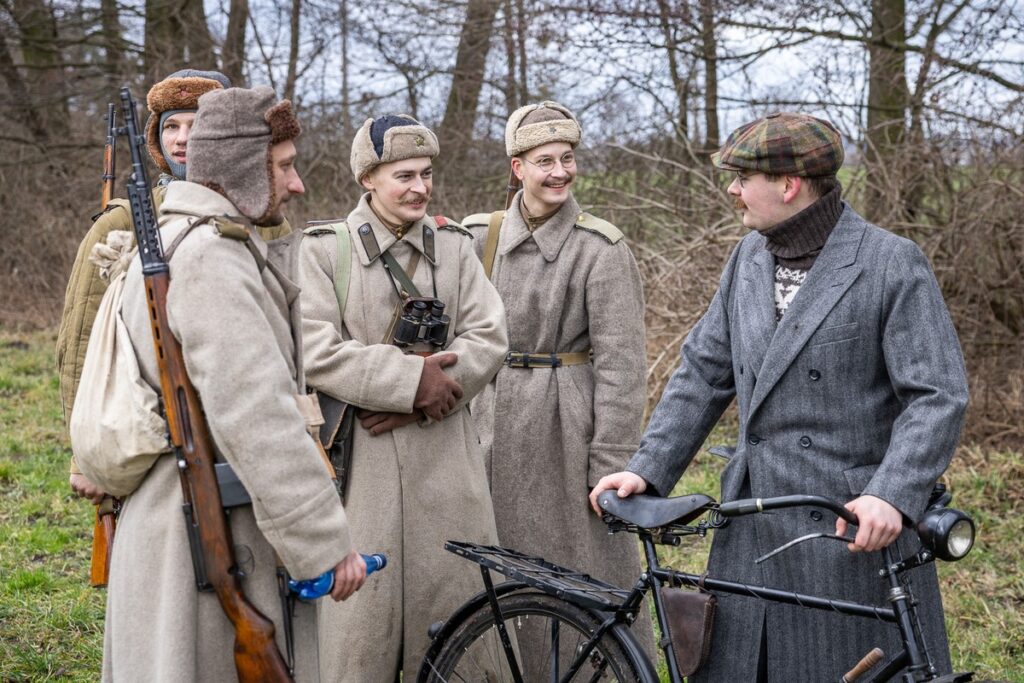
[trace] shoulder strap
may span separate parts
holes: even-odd
[[[343,220],[338,221],[311,221],[303,231],[307,235],[319,235],[330,232],[335,234],[337,250],[337,262],[334,277],[334,285],[341,320],[344,316],[351,277],[351,237],[348,230],[347,223]]]
[[[343,320],[346,306],[351,274],[351,239],[346,223],[335,224],[335,230],[337,246],[337,263],[334,280],[335,290],[341,319]]]
[[[617,227],[607,221],[596,217],[588,213],[581,213],[575,222],[575,227],[597,234],[604,238],[610,244],[615,244],[623,239],[623,234]]]
[[[483,255],[483,264],[486,277],[490,279],[497,250],[502,222],[506,212],[504,211],[496,211],[491,214],[488,225],[488,230]]]

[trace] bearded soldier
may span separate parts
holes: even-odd
[[[299,339],[298,288],[287,275],[279,255],[290,253],[267,245],[252,226],[281,224],[281,209],[291,196],[305,191],[295,168],[295,139],[300,129],[287,100],[278,103],[271,88],[216,90],[202,95],[190,140],[187,180],[169,184],[161,208],[161,236],[171,271],[165,306],[170,329],[179,341],[189,375],[200,397],[220,461],[229,463],[251,497],[251,504],[232,508],[229,520],[244,592],[257,609],[274,622],[279,650],[285,652],[289,617],[295,648],[295,672],[297,680],[318,681],[316,615],[314,605],[299,603],[286,615],[278,592],[277,566],[280,562],[294,578],[308,579],[334,568],[333,599],[345,599],[363,583],[366,565],[352,548],[345,514],[324,462],[307,430],[300,408],[305,396]],[[125,498],[113,553],[106,617],[103,681],[158,680],[235,681],[234,633],[214,593],[198,592],[182,510],[183,498],[175,458],[165,455],[157,460],[136,490]],[[141,265],[136,256],[125,281],[122,313],[144,380],[158,392],[160,384]],[[103,472],[88,471],[102,484]]]
[[[628,588],[640,573],[637,546],[628,535],[609,536],[605,525],[589,513],[585,494],[602,476],[621,469],[638,445],[645,394],[646,367],[642,283],[633,255],[615,226],[581,210],[571,191],[577,172],[576,150],[582,131],[574,115],[561,104],[548,101],[519,108],[506,123],[506,148],[513,172],[523,185],[507,212],[469,216],[463,223],[474,231],[486,268],[506,307],[511,349],[501,370],[473,405],[486,449],[499,538],[503,544]],[[644,619],[639,634],[652,646],[650,622]]]
[[[352,442],[346,501],[356,545],[371,545],[387,554],[391,566],[371,586],[342,607],[327,603],[321,605],[321,677],[333,681],[392,681],[402,669],[407,680],[414,676],[429,644],[428,627],[444,619],[481,588],[478,569],[443,549],[446,538],[495,544],[494,517],[478,438],[467,403],[489,381],[505,356],[507,345],[503,306],[474,252],[472,236],[458,225],[425,215],[432,189],[432,159],[439,153],[435,133],[408,116],[385,116],[367,120],[355,136],[351,156],[352,174],[367,192],[343,222],[307,229],[300,251],[300,282],[303,291],[304,355],[308,383],[327,398],[347,403],[359,411]],[[405,336],[414,307],[405,305],[409,295],[431,301],[431,309],[442,302],[447,328],[434,327],[430,343]]]
[[[68,423],[84,360],[89,337],[100,301],[107,287],[107,281],[101,278],[100,269],[89,259],[95,246],[105,242],[110,233],[116,231],[132,231],[133,227],[130,207],[126,199],[114,199],[98,217],[79,246],[66,291],[65,303],[58,335],[56,355],[64,416]],[[154,208],[159,209],[168,186],[173,180],[184,180],[186,172],[186,145],[195,115],[198,98],[207,91],[231,87],[229,79],[219,72],[187,69],[175,72],[152,87],[146,97],[150,114],[146,128],[147,147],[151,158],[162,174],[153,190]],[[98,503],[104,494],[80,472],[72,459],[70,480],[73,491]],[[271,240],[289,233],[291,228],[284,219],[276,225],[257,228],[262,238]]]

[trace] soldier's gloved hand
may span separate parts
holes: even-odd
[[[78,473],[72,473],[70,476],[70,486],[74,493],[83,498],[87,498],[94,504],[99,504],[107,494],[87,478],[84,474]]]
[[[334,601],[343,601],[353,594],[364,584],[366,577],[366,566],[365,562],[357,551],[353,550],[336,567],[334,571],[334,581],[330,595]]]
[[[414,401],[414,407],[420,410],[433,420],[440,421],[453,409],[458,401],[463,395],[462,387],[456,381],[445,374],[443,368],[453,366],[459,358],[453,353],[444,353],[426,357],[419,384]]]
[[[367,410],[360,410],[357,415],[363,428],[367,429],[371,435],[375,436],[421,420],[424,412],[416,410],[409,414],[392,412],[379,412]]]

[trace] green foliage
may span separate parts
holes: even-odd
[[[66,478],[70,455],[59,406],[59,393],[52,366],[52,334],[18,335],[0,330],[0,601],[0,681],[97,680],[101,664],[104,591],[88,587],[92,518],[91,505],[71,495]],[[964,447],[945,476],[954,494],[954,504],[972,514],[979,526],[979,540],[975,551],[962,563],[940,565],[954,663],[959,669],[975,670],[977,677],[1024,682],[1021,664],[1024,658],[1024,543],[1024,454]],[[676,494],[703,492],[718,497],[718,479],[725,460],[702,451],[675,489]],[[699,572],[706,563],[710,540],[689,540],[678,549],[666,549],[662,557],[672,567]],[[709,445],[732,443],[735,427],[724,423],[710,436]]]
[[[45,680],[96,681],[101,663],[104,593],[88,585],[92,512],[89,504],[72,496],[66,480],[70,452],[64,431],[52,358],[53,335],[18,336],[0,331],[0,544],[0,681],[38,681]]]

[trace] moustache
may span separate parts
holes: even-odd
[[[738,210],[747,210],[747,205],[738,197],[734,199],[734,208]]]
[[[571,174],[566,174],[565,178],[550,178],[546,180],[541,184],[546,187],[552,184],[566,185],[571,184],[574,180],[575,176]]]

